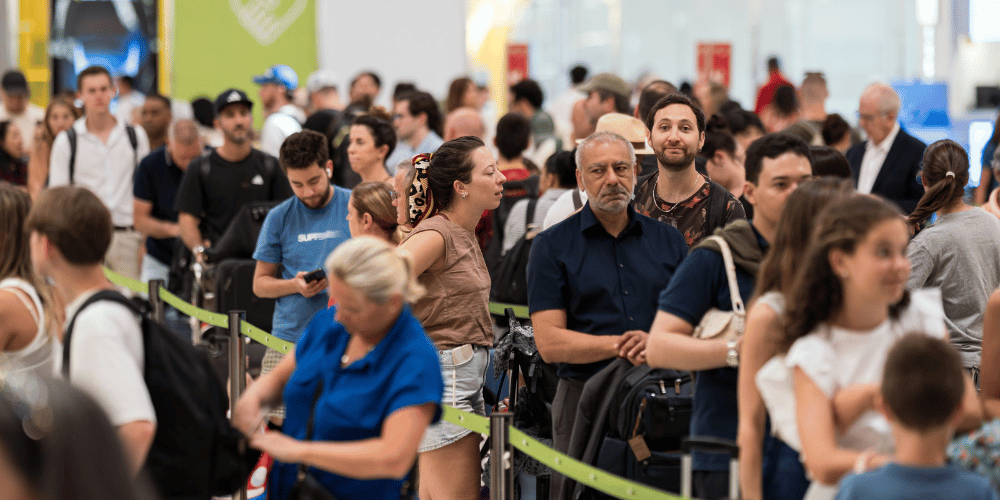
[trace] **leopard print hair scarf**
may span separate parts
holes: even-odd
[[[412,164],[416,172],[413,181],[408,189],[408,197],[409,202],[408,213],[409,220],[412,227],[416,227],[421,221],[431,216],[436,208],[434,202],[432,193],[429,187],[428,169],[430,164],[432,154],[420,154],[413,157]]]

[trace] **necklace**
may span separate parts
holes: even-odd
[[[696,186],[694,192],[676,203],[672,203],[660,197],[658,191],[659,181],[660,179],[658,175],[653,190],[654,196],[658,198],[665,203],[669,203],[671,204],[670,208],[664,211],[664,214],[660,216],[663,217],[669,215],[683,202],[695,194],[700,190],[703,183],[699,182],[703,177],[698,173],[696,177]]]
[[[352,361],[350,357],[347,353],[345,348],[345,354],[342,355],[341,359],[341,363],[342,367],[346,367],[353,362],[361,359],[368,355],[374,348],[374,346],[369,347],[365,353]]]

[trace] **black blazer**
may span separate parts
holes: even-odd
[[[923,142],[907,133],[901,128],[889,150],[872,188],[872,193],[877,194],[894,202],[908,215],[913,212],[924,193],[923,187],[915,178],[920,171],[923,154],[926,146]],[[861,164],[865,152],[867,141],[853,145],[845,155],[850,164],[855,187],[857,186]]]

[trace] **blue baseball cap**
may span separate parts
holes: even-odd
[[[272,83],[280,84],[284,86],[289,90],[293,90],[297,88],[298,84],[298,79],[297,75],[293,69],[286,65],[278,64],[269,68],[265,74],[252,77],[253,84],[262,85]]]

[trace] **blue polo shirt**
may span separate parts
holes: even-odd
[[[178,221],[178,212],[174,209],[177,192],[184,172],[174,164],[165,147],[160,147],[143,158],[136,170],[134,175],[133,194],[135,198],[152,204],[151,216],[158,219],[174,223]],[[175,238],[157,239],[159,238],[146,238],[146,250],[148,254],[168,267],[172,261]]]
[[[659,298],[659,309],[676,316],[693,325],[698,325],[705,313],[713,307],[723,311],[732,311],[730,292],[722,255],[718,252],[707,248],[698,248],[693,251],[681,265]],[[697,372],[695,379],[695,395],[691,420],[691,435],[716,437],[735,440],[738,422],[737,403],[737,390],[738,370],[727,367]],[[692,456],[692,470],[713,471],[729,471],[729,455],[695,452]],[[753,294],[756,278],[737,266],[736,275],[740,295],[746,304]],[[769,244],[751,224],[759,246],[766,254]]]
[[[256,260],[279,265],[281,279],[293,279],[299,271],[309,272],[323,268],[327,256],[342,242],[350,238],[349,228],[346,219],[350,191],[338,186],[332,186],[333,196],[326,206],[316,209],[309,209],[294,195],[272,209],[264,220],[253,257]],[[311,318],[329,303],[329,294],[325,290],[310,298],[295,293],[277,298],[272,325],[272,334],[283,340],[296,342]]]
[[[287,409],[282,432],[293,438],[303,441],[318,381],[322,379],[324,385],[316,408],[313,441],[357,441],[380,436],[384,421],[397,410],[429,403],[437,405],[433,422],[440,419],[443,383],[437,352],[408,307],[404,307],[392,328],[373,350],[347,367],[342,368],[339,361],[346,349],[350,334],[335,319],[336,306],[319,311],[310,322],[295,349],[296,369],[285,386],[284,400]],[[311,468],[310,472],[337,498],[353,498],[398,500],[402,481],[389,479],[367,480],[352,479]],[[297,473],[297,464],[275,462],[269,485],[269,498],[288,498]]]
[[[687,253],[687,246],[682,235],[674,228],[635,212],[631,203],[627,208],[629,223],[617,237],[612,237],[600,223],[587,202],[581,211],[536,236],[532,244],[527,270],[529,312],[559,309],[567,311],[567,329],[593,335],[619,335],[630,330],[648,331],[657,311],[657,298]],[[611,359],[599,362],[584,364],[561,363],[558,369],[558,377],[584,381],[609,363]]]

